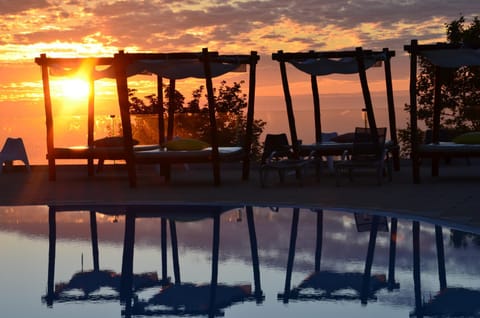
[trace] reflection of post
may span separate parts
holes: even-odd
[[[175,283],[177,284],[181,284],[180,273],[179,265],[178,246],[176,227],[176,224],[174,220],[169,220],[170,230],[171,239],[172,253],[173,266]],[[163,283],[167,283],[166,281]]]
[[[316,240],[315,259],[315,272],[319,272],[320,270],[321,259],[323,240],[323,211],[324,210],[320,209],[316,211],[317,213],[317,219],[316,236]]]
[[[168,280],[167,273],[167,219],[163,218],[161,218],[161,253],[162,273],[162,281],[166,282]]]
[[[258,250],[254,220],[253,214],[253,210],[252,206],[246,206],[246,213],[249,233],[251,252],[254,280],[255,290],[254,292],[257,302],[261,302],[263,293],[261,289],[260,278],[259,261],[258,254]]]
[[[413,269],[414,289],[415,297],[416,317],[423,317],[422,312],[421,285],[420,272],[420,240],[419,235],[420,229],[420,225],[418,221],[414,221],[412,225],[413,245]]]
[[[94,271],[99,271],[99,260],[98,239],[98,234],[96,218],[96,213],[93,209],[90,212],[90,225],[91,235],[92,247],[93,263]]]
[[[125,223],[124,246],[122,261],[121,288],[120,298],[125,301],[127,307],[130,306],[130,298],[132,297],[133,277],[133,264],[134,250],[135,228],[135,212],[129,211],[126,212]]]
[[[396,218],[392,218],[391,221],[390,237],[389,260],[388,283],[388,290],[392,290],[397,287],[396,286],[395,281],[395,265],[396,253],[397,231],[397,224],[398,222]]]
[[[372,226],[370,232],[369,243],[367,253],[367,257],[366,259],[364,273],[362,287],[361,300],[362,304],[366,304],[370,293],[371,268],[372,267],[375,248],[376,242],[377,231],[378,231],[379,216],[374,215],[372,221]]]
[[[435,225],[436,240],[437,254],[438,266],[440,289],[442,291],[447,288],[446,274],[445,263],[444,249],[443,238],[442,227],[437,225],[436,227]]]
[[[297,234],[298,230],[299,214],[299,208],[293,208],[293,215],[291,229],[290,241],[288,258],[287,265],[287,269],[285,283],[283,303],[288,303],[289,299],[290,290],[291,284],[291,277],[292,273],[295,254]]]
[[[54,279],[55,265],[56,243],[56,212],[53,207],[49,207],[49,249],[48,268],[47,291],[47,296],[46,298],[47,304],[50,308],[53,304],[54,292]]]
[[[213,236],[212,259],[212,272],[210,288],[210,299],[209,316],[215,316],[215,312],[216,292],[218,281],[218,267],[219,247],[219,243],[220,237],[219,239],[220,229],[220,216],[217,212],[213,218]]]

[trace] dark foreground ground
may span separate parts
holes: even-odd
[[[48,168],[44,166],[33,166],[29,173],[21,166],[16,166],[0,175],[0,205],[93,204],[130,204],[187,203],[191,204],[220,203],[263,206],[294,206],[314,208],[330,208],[347,209],[357,211],[368,210],[387,214],[396,213],[458,222],[473,226],[480,226],[480,161],[473,161],[468,165],[466,160],[458,159],[448,165],[442,164],[439,177],[431,177],[428,163],[422,166],[422,184],[413,184],[411,169],[408,162],[402,163],[400,171],[395,171],[392,182],[385,181],[384,185],[378,186],[372,171],[360,172],[352,183],[345,176],[340,187],[336,186],[335,177],[325,170],[318,182],[312,170],[306,175],[302,187],[296,181],[294,175],[289,175],[283,184],[279,183],[277,175],[272,173],[269,178],[270,185],[265,188],[260,187],[258,168],[252,166],[249,181],[241,181],[240,164],[222,166],[222,185],[213,186],[213,177],[209,165],[176,166],[173,170],[171,182],[166,183],[153,166],[138,167],[138,184],[136,188],[130,188],[125,167],[119,164],[106,166],[103,172],[93,177],[88,177],[85,165],[62,165],[57,167],[57,181],[48,181]]]

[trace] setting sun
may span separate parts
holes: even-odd
[[[75,100],[82,100],[88,98],[89,92],[89,83],[82,79],[64,79],[58,82],[59,85],[58,90],[59,88],[58,94],[64,97]]]

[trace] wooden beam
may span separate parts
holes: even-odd
[[[162,53],[125,53],[123,50],[118,53],[114,55],[122,54],[124,61],[129,64],[139,60],[183,60],[187,59],[196,60],[194,59],[200,60],[204,58],[204,52],[184,52]],[[209,58],[212,59],[219,56],[218,52],[208,52]]]
[[[410,45],[404,45],[404,51],[408,51],[406,52],[411,53],[415,52],[418,56],[418,52],[424,51],[452,49],[456,49],[461,48],[461,45],[457,44],[446,43],[442,42],[443,43],[427,44],[421,44],[423,45],[418,44],[418,40],[411,40],[416,42],[416,44],[411,43]]]
[[[41,66],[43,65],[48,66],[53,66],[74,67],[78,67],[85,64],[92,65],[111,65],[113,61],[113,57],[96,57],[74,58],[64,58],[46,57],[46,54],[42,53],[39,57],[35,58],[35,63]]]
[[[272,53],[272,60],[283,61],[298,60],[313,59],[326,58],[324,59],[335,58],[356,57],[357,51],[320,51],[318,52],[314,51],[304,52],[296,52],[292,53],[280,51],[277,53]],[[363,50],[365,58],[366,57],[378,55],[381,55],[385,52],[381,51]],[[395,56],[395,51],[388,51],[389,57]]]

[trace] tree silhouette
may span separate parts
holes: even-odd
[[[230,86],[223,80],[218,88],[214,88],[218,134],[220,146],[234,146],[243,145],[245,139],[246,125],[246,117],[245,110],[248,106],[247,97],[242,91],[241,85],[245,82],[235,82]],[[193,138],[202,140],[208,143],[211,139],[208,108],[203,85],[193,91],[191,100],[186,103],[184,96],[176,89],[172,98],[170,86],[166,84],[163,88],[164,94],[164,110],[168,109],[169,101],[173,98],[175,128],[174,133],[175,137]],[[135,138],[145,143],[156,143],[158,134],[152,133],[156,124],[151,118],[139,116],[133,125]],[[146,114],[154,114],[159,102],[155,95],[145,96],[146,101],[135,96],[136,90],[130,90],[130,112],[137,115]],[[258,158],[262,148],[259,139],[266,124],[262,119],[255,119],[253,124],[252,151],[254,158]],[[168,116],[168,112],[164,112],[164,116]]]

